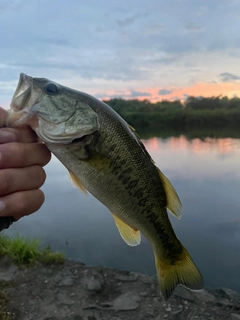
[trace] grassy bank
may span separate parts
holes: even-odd
[[[12,238],[7,236],[3,234],[0,234],[0,258],[7,257],[10,261],[19,266],[33,266],[38,263],[47,264],[58,264],[64,262],[64,256],[62,253],[54,252],[48,247],[41,249],[40,246],[40,242],[37,240],[32,240],[18,236]],[[8,312],[7,308],[8,300],[8,296],[6,292],[6,286],[10,285],[4,282],[5,281],[0,281],[0,320],[10,320],[12,319]]]
[[[0,257],[7,257],[14,263],[18,265],[33,265],[37,263],[51,264],[52,263],[62,263],[64,260],[64,256],[62,253],[54,252],[48,247],[41,249],[40,246],[40,242],[37,240],[32,240],[18,236],[12,238],[7,236],[3,234],[4,235],[0,235]]]

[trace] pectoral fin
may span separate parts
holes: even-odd
[[[167,178],[161,171],[157,168],[159,175],[164,187],[166,193],[167,201],[167,207],[172,214],[179,219],[181,218],[181,206],[182,208],[181,202],[178,196],[176,191],[169,180]]]
[[[136,246],[140,244],[141,240],[141,236],[140,231],[131,227],[121,220],[116,216],[113,213],[113,217],[120,234],[124,241],[130,246]]]
[[[76,187],[80,189],[86,196],[88,195],[87,192],[86,188],[84,186],[77,176],[72,172],[69,169],[69,178],[74,188]]]

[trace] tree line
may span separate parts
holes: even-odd
[[[234,128],[238,129],[240,126],[240,98],[235,97],[231,98],[219,96],[206,98],[202,97],[188,97],[183,103],[179,100],[173,101],[169,101],[165,100],[157,102],[151,102],[147,100],[142,101],[137,99],[127,100],[116,98],[104,101],[118,113],[131,125],[138,129],[150,127],[172,127],[184,130],[191,127],[208,128]]]

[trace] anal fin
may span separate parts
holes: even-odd
[[[73,187],[76,187],[80,189],[86,196],[88,195],[87,192],[86,188],[84,186],[77,176],[72,172],[69,169],[69,176],[70,180],[72,183]]]
[[[113,213],[113,217],[120,234],[124,241],[130,246],[136,246],[140,244],[141,240],[141,236],[140,231],[131,227],[124,222],[116,216]]]

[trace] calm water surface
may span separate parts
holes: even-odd
[[[143,141],[147,149],[155,161],[157,165],[170,180],[176,189],[181,199],[183,206],[182,217],[180,221],[170,215],[170,218],[177,235],[181,241],[188,249],[202,273],[204,277],[206,285],[214,287],[228,287],[240,291],[240,139],[198,139],[188,140],[183,136],[179,137],[163,139],[154,137]],[[43,244],[49,244],[53,249],[62,251],[71,259],[78,260],[91,265],[102,265],[107,267],[137,271],[151,275],[155,274],[155,269],[152,251],[147,241],[143,239],[140,246],[133,248],[127,246],[120,237],[110,214],[106,208],[90,195],[86,197],[76,189],[72,188],[66,169],[54,157],[51,162],[46,168],[48,178],[43,188],[46,195],[46,201],[44,205],[37,213],[14,224],[6,233],[13,235],[17,233],[21,235],[40,239]]]

